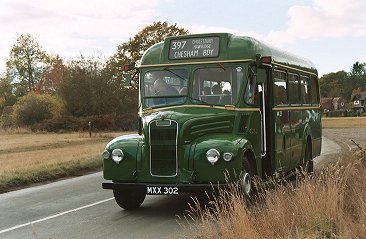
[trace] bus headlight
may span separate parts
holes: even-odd
[[[102,154],[102,156],[104,159],[108,159],[110,156],[110,155],[109,151],[105,150]]]
[[[209,149],[206,154],[207,160],[213,165],[219,160],[220,156],[220,154],[218,150],[214,149]]]
[[[112,160],[117,164],[119,164],[123,159],[124,155],[122,150],[120,149],[114,149],[112,152]]]
[[[230,153],[227,152],[223,154],[223,159],[227,162],[231,161],[233,156],[233,155],[234,154]]]

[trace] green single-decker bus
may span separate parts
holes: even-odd
[[[168,37],[162,42],[155,44],[145,51],[139,63],[134,70],[139,80],[138,134],[127,135],[115,138],[108,143],[103,154],[104,189],[112,189],[117,204],[124,209],[134,209],[140,207],[147,195],[176,195],[186,192],[202,192],[238,182],[244,193],[250,195],[253,188],[253,176],[265,180],[271,177],[283,177],[301,167],[310,173],[313,169],[313,158],[320,155],[322,129],[317,70],[312,62],[264,44],[254,38],[223,33],[212,33]]]

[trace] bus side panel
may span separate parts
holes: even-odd
[[[302,119],[302,111],[298,110],[292,110],[294,111],[290,111],[291,132],[292,133],[291,140],[291,164],[290,169],[292,169],[298,166],[302,156],[303,140],[304,125]]]
[[[275,130],[276,128],[275,137],[275,154],[276,160],[275,170],[276,172],[287,171],[290,169],[289,164],[290,166],[291,154],[291,129],[289,116],[289,110],[283,109],[285,110],[279,110],[275,112]]]

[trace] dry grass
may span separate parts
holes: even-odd
[[[17,134],[28,134],[32,133],[31,129],[22,127],[23,128],[17,127],[4,128],[0,127],[0,135]]]
[[[365,128],[366,126],[366,117],[332,117],[334,118],[328,117],[323,117],[322,120],[322,126],[325,128]]]
[[[12,131],[7,134],[0,135],[0,162],[2,166],[0,168],[0,193],[8,191],[18,187],[22,187],[29,184],[53,180],[63,177],[78,175],[101,168],[102,164],[101,153],[109,140],[117,136],[131,132],[117,133],[102,133],[94,134],[90,138],[88,133],[67,133],[63,134],[47,133],[32,134],[28,132],[24,133],[24,131],[16,132]]]
[[[366,188],[364,182],[366,174],[366,153],[364,152],[344,157],[341,162],[335,165],[330,165],[317,173],[298,177],[302,179],[291,183],[278,184],[275,189],[266,189],[259,193],[257,198],[250,201],[244,199],[241,192],[235,187],[229,191],[222,191],[208,204],[203,207],[197,201],[191,210],[191,215],[196,217],[193,225],[197,230],[198,238],[299,238],[303,239],[324,238],[366,238]]]

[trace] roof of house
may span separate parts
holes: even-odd
[[[321,98],[321,104],[322,108],[330,110],[333,108],[333,102],[332,104],[333,98],[323,97],[325,98]]]
[[[359,93],[354,95],[351,100],[353,101],[356,100],[366,100],[366,91],[361,92]]]

